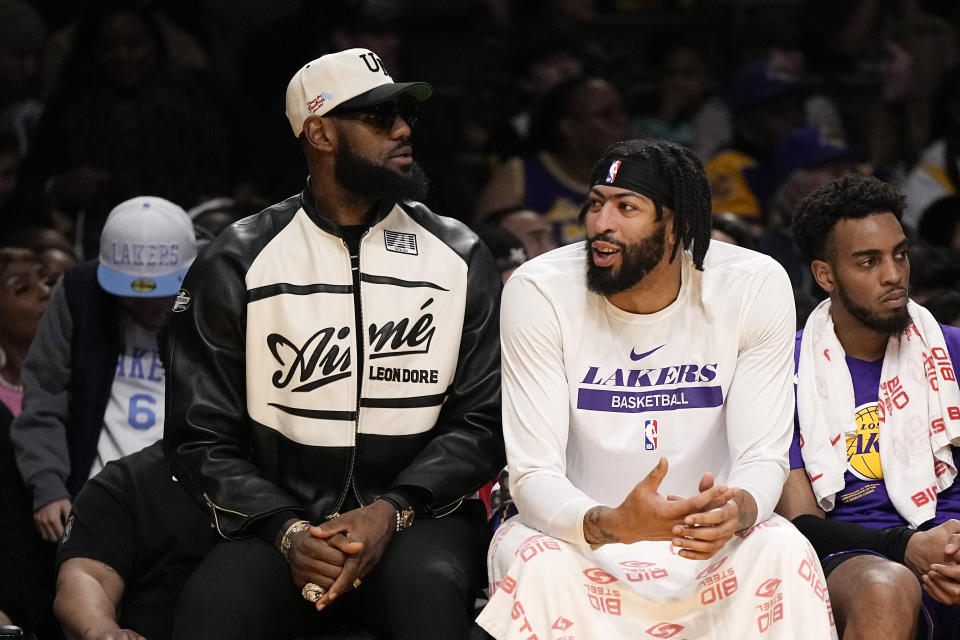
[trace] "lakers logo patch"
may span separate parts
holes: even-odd
[[[857,429],[856,433],[847,439],[846,445],[848,464],[848,470],[857,477],[866,481],[881,480],[883,476],[880,459],[879,440],[880,433],[879,429],[880,424],[877,404],[862,404],[856,411],[855,418]]]

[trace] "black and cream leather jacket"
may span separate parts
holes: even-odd
[[[364,505],[393,489],[412,488],[428,499],[425,515],[442,515],[495,476],[505,462],[500,413],[499,276],[489,251],[462,223],[436,215],[421,204],[410,201],[382,208],[360,242],[359,286],[355,288],[348,251],[335,223],[319,213],[308,190],[227,228],[191,267],[169,318],[165,449],[171,470],[185,488],[210,509],[219,533],[230,538],[247,534],[253,523],[283,511],[294,511],[315,522],[337,512],[347,503]]]

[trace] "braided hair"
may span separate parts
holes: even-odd
[[[693,263],[698,270],[703,271],[703,263],[710,241],[712,225],[710,188],[702,165],[690,150],[677,144],[659,140],[642,140],[638,139],[618,142],[608,148],[595,165],[590,176],[590,186],[602,183],[612,161],[617,158],[638,158],[656,166],[672,193],[673,231],[677,239],[672,249],[670,260],[674,259],[681,244],[685,250],[692,248]],[[657,220],[663,220],[663,203],[654,200]],[[580,219],[582,224],[589,209],[588,199],[581,208]]]

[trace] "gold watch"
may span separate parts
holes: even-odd
[[[396,514],[396,527],[395,531],[399,532],[411,527],[415,519],[415,511],[411,505],[401,505],[393,496],[382,495],[375,498],[385,500],[394,506]]]
[[[397,511],[397,518],[396,529],[398,532],[406,529],[413,525],[415,517],[415,513],[412,506],[407,506],[406,508]]]

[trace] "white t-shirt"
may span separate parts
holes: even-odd
[[[930,144],[923,152],[921,158],[901,185],[901,189],[906,198],[906,206],[902,221],[903,225],[912,229],[917,229],[922,215],[926,208],[940,198],[956,194],[956,190],[950,179],[946,166],[946,142],[942,138]]]
[[[758,522],[768,518],[778,500],[788,471],[788,448],[792,437],[795,312],[791,286],[785,271],[768,256],[719,242],[712,242],[702,272],[696,270],[689,253],[681,250],[682,284],[677,300],[653,315],[627,313],[585,287],[585,243],[567,246],[543,255],[519,267],[504,288],[501,317],[503,356],[503,423],[512,493],[524,523],[557,538],[584,545],[584,514],[599,503],[616,507],[665,455],[670,467],[659,493],[692,496],[703,473],[712,471],[717,481],[748,490],[758,503]]]
[[[90,478],[100,471],[106,463],[135,452],[157,441],[162,437],[164,420],[164,370],[159,357],[155,333],[141,326],[125,313],[121,313],[120,327],[122,332],[121,347],[109,400],[104,415],[104,423],[99,438],[96,458],[91,468]]]

